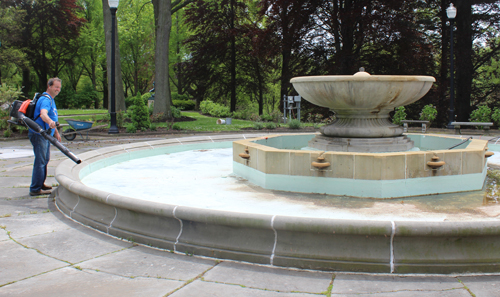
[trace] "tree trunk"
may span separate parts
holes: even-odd
[[[24,87],[22,89],[24,96],[28,98],[29,94],[27,94],[31,91],[31,87],[30,70],[27,68],[22,70],[22,78],[23,78],[22,82]]]
[[[471,111],[471,98],[473,74],[474,71],[472,62],[473,44],[472,19],[472,0],[461,0],[456,1],[457,13],[456,21],[455,23],[457,28],[455,57],[456,65],[456,113],[458,121],[468,121]]]
[[[123,81],[122,78],[120,56],[119,50],[118,33],[117,26],[116,24],[115,32],[115,79],[115,106],[116,112],[126,110],[124,95]],[[105,34],[107,69],[111,69],[111,40],[112,36],[111,19],[111,14],[108,2],[107,0],[102,1],[103,6],[104,28]],[[107,71],[107,76],[108,82],[111,81],[111,71]],[[112,89],[108,89],[108,98],[111,97],[110,93]]]
[[[171,98],[169,80],[169,41],[172,22],[171,17],[171,0],[154,0],[152,5],[156,5],[154,11],[159,14],[154,16],[157,20],[156,35],[155,66],[155,99],[153,112],[155,116],[162,113],[164,114],[164,119],[169,120],[172,118],[170,106],[171,104]]]

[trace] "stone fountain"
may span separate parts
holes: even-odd
[[[293,78],[291,82],[296,90],[303,98],[316,105],[329,108],[334,111],[337,119],[334,123],[321,127],[321,134],[310,141],[309,147],[329,151],[372,152],[389,152],[410,150],[413,146],[413,142],[403,135],[403,128],[390,122],[389,113],[397,107],[410,104],[422,98],[430,89],[435,79],[429,76],[404,76],[370,75],[361,68],[359,72],[351,76],[321,76],[299,77]]]
[[[486,173],[487,142],[479,139],[465,140],[450,136],[423,134],[402,135],[402,129],[388,122],[388,114],[394,107],[409,104],[421,98],[430,88],[435,78],[422,76],[371,76],[363,71],[353,76],[337,76],[294,78],[291,83],[306,100],[334,109],[339,120],[321,130],[322,134],[250,135],[228,135],[167,139],[112,147],[81,154],[83,164],[77,165],[68,160],[58,166],[55,174],[59,184],[56,195],[57,207],[68,217],[113,236],[175,252],[279,266],[340,271],[392,273],[471,273],[500,272],[500,233],[499,208],[485,209],[481,204],[473,213],[487,213],[481,216],[453,212],[454,216],[439,212],[438,217],[419,212],[417,204],[406,198],[395,204],[387,204],[388,198],[416,196],[416,201],[440,199],[437,194],[470,191],[471,195],[481,196]],[[136,197],[127,188],[94,188],[81,181],[106,167],[123,164],[130,160],[145,160],[156,163],[159,156],[172,155],[168,164],[175,164],[175,153],[196,150],[200,152],[232,147],[232,174],[236,184],[230,196],[211,205],[209,193],[193,195],[203,201],[190,206],[173,194],[164,190],[176,180],[157,180],[159,201],[146,200],[153,187],[146,186]],[[342,211],[329,216],[294,214],[285,207],[298,205],[296,197],[310,193],[331,194],[336,196],[314,195],[306,201],[305,208],[323,200],[348,199],[348,207],[357,217],[346,217]],[[188,176],[194,178],[181,194],[187,196],[198,183],[196,179],[201,171],[192,159],[188,157]],[[360,215],[369,207],[353,208],[349,202],[361,200],[379,206],[381,216]],[[243,190],[256,197],[237,210],[220,208],[241,197]],[[248,204],[260,204],[277,193],[280,197],[253,212]],[[452,203],[468,200],[468,194],[445,194]],[[111,174],[105,174],[105,185],[111,184],[119,169],[111,167]],[[134,176],[145,184],[148,178],[137,177],[140,170],[133,168],[126,176]],[[213,185],[232,178],[226,175],[209,184]],[[150,169],[152,163],[142,162],[141,170]],[[133,185],[137,193],[137,183],[127,183]],[[219,190],[210,188],[217,195]]]
[[[260,186],[267,189],[307,193],[320,193],[384,199],[389,198],[481,190],[486,176],[486,142],[474,139],[464,143],[451,150],[447,149],[460,142],[457,138],[434,135],[404,135],[401,127],[390,122],[389,113],[396,107],[413,103],[425,95],[431,87],[435,79],[429,76],[395,76],[371,75],[362,70],[351,76],[325,76],[295,77],[291,81],[300,96],[312,103],[332,109],[336,113],[337,121],[321,128],[321,135],[273,135],[264,139],[237,141],[233,144],[234,172]]]

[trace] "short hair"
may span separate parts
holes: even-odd
[[[61,83],[62,83],[62,80],[60,78],[56,77],[52,78],[51,77],[48,81],[47,86],[49,86],[49,87],[53,85],[55,81],[57,81]]]

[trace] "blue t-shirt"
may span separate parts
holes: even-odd
[[[38,124],[45,130],[49,129],[49,124],[45,123],[40,116],[40,112],[43,108],[44,109],[48,111],[48,115],[54,122],[58,122],[58,115],[56,105],[54,99],[46,92],[44,92],[42,96],[38,99],[34,113],[34,118],[38,118],[36,120],[37,124]],[[54,136],[54,129],[51,129],[51,131],[50,135]]]

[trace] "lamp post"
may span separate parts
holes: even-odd
[[[454,101],[454,54],[453,47],[454,41],[453,37],[454,25],[454,20],[457,14],[457,10],[452,3],[446,10],[447,17],[450,21],[450,78],[450,100],[449,121],[448,128],[450,129],[455,128],[450,124],[455,121]]]
[[[111,121],[110,128],[107,134],[118,134],[119,132],[116,122],[115,98],[115,79],[116,81],[115,74],[115,37],[116,17],[116,13],[119,2],[119,0],[108,0],[110,8],[111,16],[112,36],[111,47],[111,102],[110,115]]]

